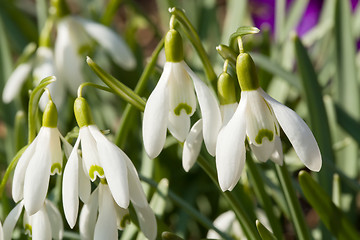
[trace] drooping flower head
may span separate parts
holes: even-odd
[[[96,126],[92,118],[89,106],[84,98],[79,97],[75,100],[74,109],[76,119],[80,128],[79,135],[64,171],[63,184],[63,203],[65,216],[72,229],[76,223],[79,205],[79,197],[84,203],[88,203],[91,190],[90,181],[94,182],[98,178],[106,190],[105,193],[100,193],[99,200],[99,214],[98,221],[100,225],[104,223],[104,214],[110,209],[114,209],[115,207],[108,206],[109,201],[114,201],[118,208],[127,209],[131,200],[135,208],[148,208],[148,204],[138,176],[136,170],[131,161],[123,151],[105,137]],[[156,221],[152,210],[147,216],[149,224],[143,231],[151,239],[156,238]],[[106,206],[104,210],[101,200],[103,196]],[[81,148],[82,156],[81,158],[78,152],[81,143]],[[114,223],[108,223],[116,225],[116,218]]]
[[[72,148],[63,137],[57,128],[57,112],[55,104],[50,99],[44,111],[42,126],[37,136],[31,144],[29,145],[20,158],[15,169],[12,188],[12,195],[15,202],[18,202],[23,199],[25,208],[29,215],[36,213],[43,206],[48,190],[50,175],[61,174],[63,169],[61,145],[60,140],[64,143],[64,149]]]
[[[62,239],[63,235],[63,223],[61,215],[59,211],[55,205],[51,201],[45,200],[44,204],[41,207],[37,212],[31,215],[25,210],[23,216],[23,227],[26,235],[27,235],[33,239]],[[8,240],[12,240],[12,235],[17,222],[22,212],[24,205],[23,200],[14,207],[6,218],[4,222],[3,231],[3,239],[0,235],[0,239]]]
[[[280,137],[280,127],[281,127],[293,146],[297,154],[306,167],[313,171],[319,171],[322,164],[322,160],[320,151],[316,141],[311,131],[304,121],[292,110],[278,102],[263,91],[259,85],[256,73],[255,65],[249,54],[241,52],[237,59],[236,66],[236,70],[240,86],[242,91],[240,102],[234,114],[226,125],[220,130],[217,142],[216,153],[216,160],[219,182],[222,190],[232,190],[238,181],[245,163],[245,142],[246,136],[251,149],[259,161],[266,161],[270,159],[279,164],[283,163],[283,152]]]
[[[175,30],[171,28],[166,35],[165,40],[165,48],[166,62],[164,66],[164,70],[157,85],[149,97],[145,108],[143,122],[143,139],[145,149],[150,158],[154,158],[158,156],[162,150],[165,142],[167,129],[179,142],[184,142],[189,133],[190,127],[190,118],[194,113],[196,109],[196,98],[199,103],[204,127],[202,132],[207,150],[211,155],[215,155],[216,137],[221,124],[221,118],[218,103],[213,92],[208,88],[206,84],[199,79],[187,65],[184,61],[182,39],[179,33]]]

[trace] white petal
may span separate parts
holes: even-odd
[[[199,79],[195,73],[184,63],[185,67],[189,73],[194,83],[195,89],[199,103],[201,111],[203,122],[203,130],[204,142],[207,149],[209,153],[213,156],[215,155],[217,137],[222,124],[221,115],[218,102],[215,95],[204,82]]]
[[[276,134],[275,128],[276,124],[275,118],[272,114],[271,108],[270,107],[260,93],[259,89],[252,91],[243,91],[241,94],[242,98],[245,94],[247,97],[248,105],[245,117],[246,119],[246,132],[250,143],[258,146],[262,146],[264,139],[268,139],[270,142],[274,142],[274,138]]]
[[[107,139],[99,130],[95,125],[90,125],[89,128],[92,135],[93,135],[96,142],[99,153],[101,165],[103,167],[105,176],[113,197],[116,202],[120,207],[124,208],[128,208],[129,202],[129,191],[128,178],[127,167],[125,162],[124,155],[121,149]]]
[[[245,136],[246,130],[245,119],[244,115],[245,115],[247,105],[247,101],[246,97],[242,97],[239,105],[234,115],[228,123],[221,129],[217,139],[216,154],[216,164],[219,182],[220,186],[223,191],[227,190],[231,190],[237,183],[240,177],[243,168],[245,163]]]
[[[41,80],[47,77],[56,75],[55,74],[55,69],[54,58],[53,53],[51,49],[47,47],[40,46],[37,50],[36,55],[35,65],[33,71],[33,76],[34,82],[37,86],[39,84]]]
[[[79,55],[77,48],[77,43],[70,34],[74,34],[71,30],[73,22],[69,17],[65,17],[58,23],[57,27],[57,36],[55,44],[55,63],[57,71],[58,81],[66,82],[73,94],[75,95],[78,87],[83,81],[82,69],[82,65],[84,61]]]
[[[272,161],[280,165],[284,164],[283,163],[283,152],[281,140],[279,136],[276,136],[275,138],[275,142],[274,151],[270,158]]]
[[[169,110],[167,87],[168,78],[170,73],[170,69],[169,65],[165,65],[164,70],[159,81],[157,85],[149,97],[146,104],[144,112],[143,121],[143,127],[142,131],[144,146],[146,151],[150,158],[154,158],[159,155],[165,143],[167,126]]]
[[[148,205],[147,199],[141,184],[140,181],[137,171],[132,162],[124,153],[124,158],[126,161],[128,172],[129,191],[130,195],[131,202],[135,205],[139,206],[140,207],[144,207]]]
[[[188,172],[192,166],[193,166],[197,159],[201,149],[202,139],[202,118],[195,123],[191,129],[189,134],[186,139],[184,143],[182,157],[182,164],[185,171]]]
[[[168,128],[170,132],[178,141],[183,142],[184,142],[189,132],[190,126],[190,116],[185,113],[186,112],[181,112],[179,116],[175,115],[173,112],[169,112],[168,127]]]
[[[44,208],[41,208],[41,209],[32,216],[31,215],[32,221],[32,239],[43,240],[48,240],[52,239],[52,232],[50,222],[47,214]]]
[[[294,147],[295,151],[299,157],[306,167],[313,171],[320,171],[322,164],[322,159],[320,151],[316,140],[311,131],[304,121],[292,110],[277,101],[269,96],[269,95],[262,91],[263,97],[268,101],[272,108],[281,127]]]
[[[190,76],[186,69],[186,65],[183,61],[178,63],[168,62],[165,65],[165,67],[169,67],[171,69],[169,77],[168,85],[169,93],[169,101],[170,111],[178,115],[183,112],[190,116],[192,116],[196,109],[196,99],[193,82],[191,81]]]
[[[46,201],[45,205],[49,220],[51,226],[52,238],[55,239],[62,239],[63,237],[64,228],[61,214],[60,213],[56,206],[50,201],[46,200]]]
[[[78,149],[80,141],[80,138],[78,138],[75,143],[74,147],[72,151],[65,167],[63,175],[62,196],[64,212],[67,221],[72,229],[75,226],[78,213],[79,203],[78,197],[79,187],[78,179],[79,163]]]
[[[109,189],[107,185],[100,184],[99,193],[99,214],[95,228],[94,235],[94,240],[101,240],[106,239],[108,240],[117,239],[118,236],[117,231],[117,226],[116,211],[114,206],[114,202]]]
[[[103,170],[100,162],[98,149],[97,144],[94,138],[89,129],[89,126],[85,126],[80,128],[79,133],[79,137],[81,138],[82,156],[83,161],[85,166],[86,166],[86,170],[87,174],[91,180],[91,181],[95,181],[97,176],[103,178],[104,176]]]
[[[226,125],[230,120],[235,112],[238,106],[238,103],[231,103],[233,104],[220,105],[220,108],[222,116],[222,126]]]
[[[153,211],[150,207],[150,206],[143,207],[139,207],[135,205],[134,206],[136,212],[140,227],[141,230],[144,234],[149,240],[153,240],[156,239],[157,233],[157,224],[155,216]]]
[[[255,144],[250,144],[251,149],[258,160],[262,162],[266,162],[270,157],[274,151],[275,149],[275,140],[271,142],[268,141],[268,139],[263,139],[263,141],[261,145],[259,146],[253,145]],[[276,135],[275,139],[277,137]]]
[[[82,240],[92,240],[94,236],[94,231],[97,218],[98,206],[99,205],[98,200],[98,189],[100,188],[96,188],[92,194],[90,195],[89,200],[86,204],[84,204],[80,214],[79,221],[79,225],[80,235]]]
[[[89,35],[97,41],[111,56],[116,63],[127,70],[135,69],[136,63],[134,56],[125,42],[120,36],[109,28],[101,24],[94,22],[81,18],[75,18],[81,22],[83,26]]]
[[[25,208],[29,215],[32,215],[38,211],[43,207],[45,199],[47,194],[49,183],[51,164],[51,154],[49,150],[50,148],[50,137],[51,133],[49,128],[45,127],[42,127],[38,135],[38,142],[34,154],[31,159],[29,163],[28,167],[26,171],[24,183],[24,202]]]
[[[61,135],[58,129],[56,128],[49,128],[50,132],[50,150],[49,148],[51,155],[51,174],[54,175],[55,173],[59,174],[63,171],[63,167],[62,160],[63,157],[61,149],[60,140],[60,135]]]
[[[21,214],[23,207],[23,202],[21,202],[14,207],[6,218],[4,222],[3,228],[4,236],[4,240],[8,240],[12,239],[12,234],[16,224]]]
[[[229,232],[229,231],[231,228],[233,223],[236,219],[236,217],[233,211],[227,211],[218,216],[213,223],[215,227],[224,232]],[[207,235],[207,238],[210,239],[218,239],[222,237],[218,234],[218,233],[213,230],[210,230]]]
[[[65,157],[68,159],[69,158],[71,153],[73,149],[73,148],[69,142],[60,134],[60,139],[62,143],[62,146],[64,151]]]
[[[0,240],[4,240],[4,235],[3,228],[1,222],[0,223]]]
[[[29,145],[20,158],[16,166],[14,173],[12,188],[12,196],[14,201],[17,202],[23,199],[24,180],[26,171],[29,163],[35,151],[37,143],[38,137],[36,137],[33,142]]]
[[[117,226],[119,230],[123,230],[129,223],[130,225],[130,217],[128,209],[124,209],[120,207],[117,205],[115,205],[116,212],[117,218]]]
[[[27,62],[20,64],[13,72],[8,79],[4,88],[2,97],[4,103],[8,103],[12,101],[20,91],[21,88],[23,84],[29,75],[32,68],[32,63],[30,62]]]

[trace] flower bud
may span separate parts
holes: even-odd
[[[164,45],[165,51],[166,61],[169,62],[179,62],[183,60],[184,59],[183,50],[183,45],[181,36],[177,30],[172,29],[167,32],[167,33],[165,37],[165,47]]]
[[[251,57],[248,53],[240,53],[237,58],[236,65],[236,71],[239,83],[242,91],[248,91],[255,90],[259,88],[259,83],[256,72],[256,68],[254,63]]]
[[[231,76],[231,75],[226,72],[222,72],[218,78],[217,89],[218,87],[218,94],[221,106],[222,105],[231,104],[236,102],[236,95],[235,91],[234,80]]]
[[[86,100],[82,97],[77,97],[74,103],[74,111],[77,122],[80,128],[85,127],[83,126],[93,125],[94,123],[91,113],[90,108]]]
[[[56,107],[53,101],[49,100],[45,108],[43,115],[43,122],[42,124],[44,127],[55,128],[57,127],[57,121],[58,115]]]

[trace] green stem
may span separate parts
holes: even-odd
[[[305,222],[304,216],[302,211],[294,189],[286,166],[284,162],[283,166],[281,166],[277,164],[275,164],[276,171],[287,202],[289,209],[290,215],[293,221],[295,229],[297,233],[298,237],[299,240],[311,240],[308,229]]]
[[[266,194],[265,187],[264,189],[265,184],[260,174],[259,170],[257,166],[254,162],[250,154],[248,153],[246,157],[247,168],[250,176],[251,181],[254,186],[255,196],[256,194],[257,198],[264,209],[268,218],[274,234],[277,238],[278,240],[283,239],[282,229],[277,217],[275,215],[273,209],[273,205],[271,199],[267,193]]]
[[[82,97],[82,91],[85,86],[89,86],[105,91],[112,93],[114,93],[114,91],[110,88],[96,84],[88,82],[84,82],[86,83],[82,83],[78,88],[78,89],[77,93],[78,97]]]
[[[237,217],[240,223],[245,234],[248,238],[249,239],[261,239],[259,235],[255,226],[255,223],[252,223],[236,197],[234,196],[233,192],[228,191],[222,192],[218,184],[216,171],[210,165],[201,154],[197,160],[197,162],[200,166],[207,174],[215,184],[218,188],[219,190],[231,206]]]
[[[124,99],[124,100],[138,108],[140,111],[144,111],[145,106],[145,102],[140,96],[136,94],[128,87],[122,83],[117,79],[105,71],[99,66],[89,57],[87,57],[87,62],[90,67],[103,82],[111,88],[114,92],[116,94]]]
[[[176,18],[182,25],[190,40],[198,54],[203,64],[207,78],[210,84],[216,89],[217,76],[214,70],[207,54],[195,29],[191,23],[182,10],[179,9],[174,7],[175,8],[173,8],[169,10],[171,14],[176,16]]]
[[[108,26],[110,25],[112,21],[115,14],[123,0],[110,0],[108,3],[104,13],[101,19],[101,23]]]
[[[158,188],[158,184],[154,181],[153,180],[146,177],[140,175],[140,179],[155,188],[162,197],[168,197],[177,205],[183,209],[191,216],[195,219],[205,227],[209,229],[212,229],[218,233],[222,238],[227,239],[231,239],[228,235],[220,230],[214,226],[210,220],[205,217],[199,212],[189,204],[169,189],[168,192],[167,196],[164,196],[161,190],[161,189]]]
[[[15,168],[18,161],[21,156],[26,149],[29,145],[27,145],[20,149],[10,163],[5,173],[0,185],[0,199],[2,198],[3,192],[6,185],[8,179],[11,173],[14,169]]]
[[[142,95],[143,92],[145,88],[150,75],[153,71],[160,52],[163,49],[164,45],[164,37],[158,44],[153,53],[151,57],[150,61],[145,68],[134,90],[135,94]],[[127,138],[129,128],[128,127],[129,120],[132,116],[134,112],[134,107],[130,104],[128,104],[125,109],[123,113],[122,120],[118,131],[116,137],[115,144],[119,146],[122,146]]]

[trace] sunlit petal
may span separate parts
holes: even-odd
[[[43,206],[40,210],[35,213],[32,217],[32,239],[47,240],[51,239],[52,237],[52,231],[48,215],[44,207]]]
[[[80,127],[79,134],[80,139],[81,137],[82,157],[83,161],[85,166],[86,166],[87,174],[91,180],[91,181],[95,181],[97,176],[103,178],[104,176],[103,168],[102,167],[99,159],[99,155],[96,142],[93,136],[90,131],[88,126]]]
[[[226,125],[230,120],[234,114],[238,106],[238,103],[231,103],[233,104],[220,105],[220,108],[222,116],[222,126]]]
[[[23,84],[26,80],[29,75],[32,68],[32,62],[26,62],[21,64],[13,71],[6,83],[4,88],[2,97],[4,103],[8,103],[12,101],[20,91],[21,88]]]
[[[103,168],[104,172],[107,182],[115,201],[120,207],[127,208],[129,204],[129,191],[128,178],[127,167],[125,161],[123,152],[114,144],[107,139],[99,130],[95,125],[90,125],[89,129],[94,138],[96,142],[99,153],[101,165]]]
[[[264,92],[262,94],[272,107],[276,116],[277,120],[293,146],[295,151],[299,157],[306,167],[313,171],[320,171],[322,164],[322,159],[320,151],[315,138],[309,128],[306,124],[294,111],[280,103],[274,99]]]
[[[283,152],[281,140],[279,136],[276,136],[275,138],[275,142],[274,151],[270,158],[272,161],[280,165],[284,164],[283,163]]]
[[[149,97],[146,104],[144,112],[143,121],[143,127],[142,131],[144,146],[146,151],[150,158],[154,158],[159,155],[164,145],[166,137],[169,109],[167,87],[168,78],[170,73],[170,69],[169,66],[165,65],[164,70],[159,81],[157,85]]]
[[[182,157],[182,164],[185,171],[188,172],[192,166],[193,166],[197,159],[201,149],[202,139],[202,119],[200,119],[194,124],[189,133],[184,143]]]
[[[100,196],[99,203],[99,215],[95,226],[94,237],[95,240],[101,240],[105,239],[110,240],[114,240],[118,238],[117,232],[117,228],[116,224],[117,222],[116,215],[116,211],[114,205],[115,204],[111,195],[109,187],[106,185],[100,184],[99,195]]]
[[[239,105],[234,115],[228,123],[220,130],[217,141],[216,152],[216,165],[218,176],[220,186],[223,191],[227,190],[231,190],[235,186],[239,179],[243,168],[245,163],[245,136],[246,132],[245,117],[244,117],[246,110],[247,105],[247,101],[246,96],[242,97]]]
[[[12,239],[12,234],[16,224],[21,214],[23,207],[23,203],[22,201],[14,207],[11,211],[6,218],[4,222],[3,228],[4,236],[4,240],[8,240]]]
[[[63,175],[62,196],[64,212],[67,221],[72,229],[75,226],[78,213],[79,204],[78,195],[79,189],[78,176],[79,160],[78,151],[80,140],[80,138],[78,138],[75,143],[74,147],[72,151],[65,167]]]
[[[26,211],[31,215],[38,211],[41,207],[42,208],[47,194],[49,183],[51,164],[50,141],[51,130],[46,127],[42,127],[38,135],[38,142],[36,146],[35,152],[30,161],[27,169],[25,174],[24,187],[24,203]]]
[[[49,148],[51,155],[51,175],[52,175],[56,174],[54,173],[61,174],[63,170],[63,166],[62,161],[63,155],[61,150],[60,137],[61,134],[57,128],[49,128],[50,132],[50,150]]]
[[[261,146],[253,145],[255,144],[250,144],[251,149],[258,160],[262,162],[266,162],[270,157],[274,151],[275,145],[275,141],[273,141],[271,142],[264,138]]]
[[[222,124],[221,115],[218,102],[215,95],[205,83],[199,79],[195,73],[184,63],[186,69],[190,75],[193,81],[195,88],[201,111],[203,122],[203,132],[204,142],[207,149],[209,153],[213,156],[215,155],[217,137]]]
[[[170,132],[178,141],[183,142],[184,142],[189,132],[190,126],[190,116],[185,113],[186,112],[181,112],[179,116],[176,115],[170,111],[169,116],[168,128]]]

